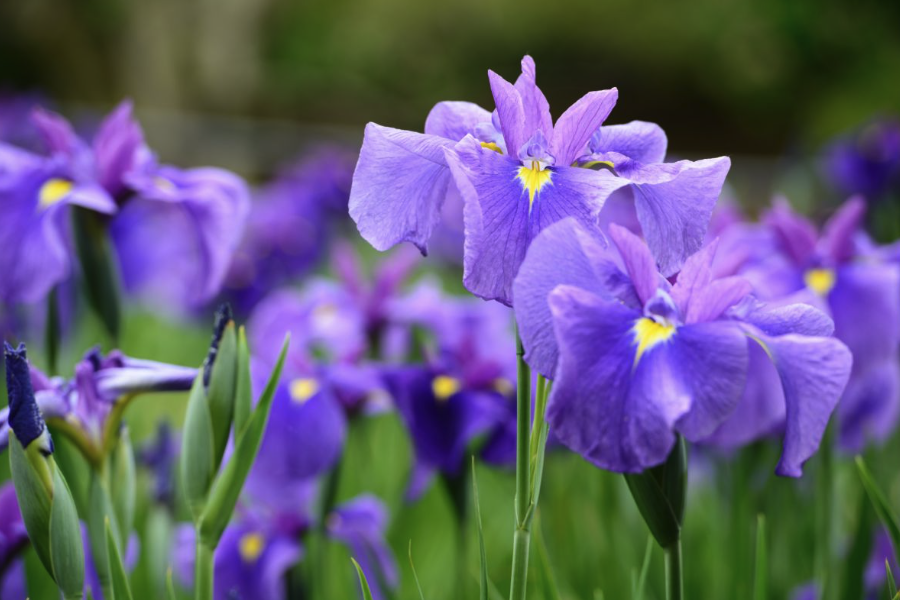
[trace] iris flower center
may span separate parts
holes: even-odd
[[[804,280],[807,287],[818,295],[823,296],[827,296],[835,284],[836,278],[836,274],[832,269],[822,268],[816,268],[805,271]]]
[[[528,191],[529,199],[529,214],[531,211],[535,196],[543,187],[551,181],[553,172],[548,169],[544,169],[540,161],[534,160],[527,161],[526,165],[519,168],[517,176],[524,189]]]
[[[461,386],[460,381],[456,378],[445,375],[439,375],[432,380],[432,390],[433,394],[438,401],[446,401],[460,390]]]
[[[637,348],[634,362],[635,366],[646,351],[659,344],[667,341],[675,335],[676,331],[675,325],[664,322],[660,322],[651,318],[644,317],[637,320],[633,328],[634,338],[634,342]]]
[[[74,186],[73,182],[60,178],[51,178],[42,185],[38,193],[38,205],[40,209],[46,209],[59,201],[69,194]]]
[[[292,380],[289,386],[289,390],[291,398],[295,403],[303,404],[315,395],[319,389],[319,385],[315,378],[299,378]]]
[[[265,547],[265,540],[261,534],[256,532],[248,533],[241,537],[239,544],[239,549],[242,560],[246,563],[252,563],[256,562],[262,553]]]

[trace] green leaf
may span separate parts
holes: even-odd
[[[652,535],[647,537],[648,538],[640,573],[635,586],[634,594],[634,600],[643,600],[645,592],[647,579],[652,555],[653,543],[654,539]]]
[[[108,238],[104,216],[83,207],[73,206],[72,213],[75,244],[84,280],[84,290],[89,306],[102,323],[117,347],[118,345],[121,316],[119,289],[113,255]]]
[[[543,535],[540,520],[535,525],[535,546],[537,551],[538,565],[540,576],[540,580],[544,600],[560,600],[561,598],[550,561]]]
[[[767,596],[768,578],[768,571],[767,548],[765,529],[765,516],[761,514],[757,518],[757,533],[754,583],[754,600],[766,600]]]
[[[408,552],[409,562],[419,595],[420,600],[425,600],[424,593],[423,593],[419,579],[417,575],[412,555],[412,540],[409,541]]]
[[[73,498],[66,482],[59,469],[53,467],[54,493],[51,510],[49,534],[50,538],[50,550],[54,577],[65,598],[82,598],[85,572],[82,540],[80,523]]]
[[[894,550],[895,555],[900,561],[900,525],[898,525],[898,520],[885,496],[872,477],[861,456],[856,456],[856,462],[863,485],[871,501],[876,513],[890,536]]]
[[[177,600],[177,594],[175,589],[173,575],[173,571],[172,567],[168,567],[166,574],[166,584],[167,596],[168,600]]]
[[[194,381],[189,397],[183,432],[183,441],[180,462],[180,471],[184,492],[193,516],[196,522],[202,512],[214,473],[214,451],[213,432],[205,395],[201,370]]]
[[[665,463],[640,473],[624,475],[630,491],[641,514],[658,544],[665,549],[679,540],[684,510],[687,468],[685,442],[679,435],[677,442]]]
[[[9,450],[11,473],[19,506],[28,535],[37,554],[48,573],[53,574],[50,546],[50,529],[52,492],[51,457],[46,458],[40,454],[40,440],[34,440],[26,450],[16,438],[14,432],[9,430]]]
[[[237,363],[237,374],[234,413],[234,431],[237,436],[241,435],[249,419],[252,406],[252,397],[250,371],[250,354],[247,341],[245,328],[241,326],[238,332]]]
[[[230,520],[247,476],[257,455],[268,420],[275,392],[278,385],[289,344],[289,336],[286,336],[279,358],[256,408],[252,414],[243,433],[237,441],[234,453],[214,483],[206,507],[200,517],[198,529],[201,539],[215,548],[222,533]]]
[[[843,574],[841,580],[842,600],[857,600],[864,596],[864,576],[870,552],[872,547],[873,513],[870,502],[862,489],[858,501],[858,514],[850,549],[844,561]]]
[[[473,455],[471,465],[476,522],[478,532],[480,559],[480,600],[488,600],[488,586],[487,561],[483,530],[477,481],[475,469],[475,459]]]
[[[351,557],[351,560],[356,569],[358,575],[359,581],[363,596],[363,600],[374,600],[368,583],[365,575],[363,571],[358,563],[355,559]]]
[[[889,595],[889,598],[893,599],[898,596],[898,591],[896,583],[888,560],[885,560],[886,573],[886,577]]]
[[[117,544],[115,534],[108,519],[105,525],[105,535],[107,547],[107,553],[109,564],[109,570],[112,576],[112,587],[114,596],[114,600],[133,600],[127,575]]]
[[[232,428],[234,413],[237,376],[237,345],[236,328],[234,322],[230,320],[224,329],[218,348],[211,372],[207,394],[207,403],[213,435],[214,455],[214,471],[218,469],[225,451]]]
[[[112,507],[115,513],[118,530],[117,540],[120,548],[127,548],[128,538],[134,522],[136,483],[135,461],[129,433],[127,427],[121,427],[119,434],[119,438],[112,451],[109,464]]]
[[[110,571],[106,533],[108,523],[117,539],[121,539],[115,513],[106,485],[98,472],[92,471],[90,480],[89,503],[89,510],[87,524],[90,545],[97,576],[105,597],[112,588],[113,575]]]

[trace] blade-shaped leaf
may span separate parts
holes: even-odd
[[[173,571],[172,567],[168,567],[166,574],[166,587],[168,600],[177,600],[177,595],[174,584],[173,575]]]
[[[761,514],[757,518],[757,533],[754,583],[754,600],[766,600],[767,594],[768,565],[765,526],[765,516]]]
[[[126,548],[128,537],[133,525],[134,520],[136,485],[135,460],[129,433],[127,427],[121,427],[119,434],[119,438],[110,457],[110,491],[113,509],[115,512],[118,529],[117,541],[120,548]]]
[[[420,600],[425,600],[424,594],[422,590],[421,586],[415,567],[412,556],[412,540],[410,540],[408,550],[409,562],[419,595]]]
[[[480,507],[480,504],[475,466],[475,460],[473,455],[472,460],[472,472],[473,492],[476,520],[476,524],[478,532],[480,559],[480,600],[488,600],[488,585],[487,562]]]
[[[73,498],[66,482],[59,469],[53,468],[54,494],[52,503],[50,521],[50,550],[54,577],[65,598],[80,598],[83,593],[85,571],[82,539],[80,523]]]
[[[896,583],[888,560],[885,560],[887,587],[888,585],[889,598],[893,599],[898,596],[898,591]]]
[[[201,538],[215,547],[231,517],[248,474],[257,455],[268,420],[274,396],[279,382],[289,343],[289,336],[286,336],[280,355],[257,406],[253,412],[243,433],[237,441],[235,450],[219,477],[215,481],[206,506],[199,520],[199,533]]]
[[[252,407],[252,395],[250,373],[250,357],[245,328],[241,326],[238,332],[237,361],[237,373],[234,414],[234,431],[237,437],[241,435],[249,419]]]
[[[82,207],[72,206],[72,215],[75,244],[84,282],[84,291],[90,307],[103,324],[117,347],[119,338],[121,315],[119,287],[114,259],[103,215]]]
[[[180,470],[183,488],[194,519],[198,519],[202,512],[214,473],[214,447],[212,426],[209,415],[203,385],[202,372],[195,379],[189,396],[183,432],[183,441],[180,462]]]
[[[108,519],[106,523],[105,533],[107,548],[107,555],[109,563],[114,600],[133,600],[128,578],[117,544],[115,534]]]
[[[355,559],[351,557],[351,560],[356,569],[358,576],[364,600],[373,600],[372,594],[364,572],[358,563]]]
[[[897,518],[885,496],[872,477],[862,458],[857,456],[856,461],[862,482],[878,516],[890,536],[894,550],[895,555],[900,561],[900,525]]]
[[[207,393],[207,399],[211,425],[213,433],[214,455],[214,471],[218,468],[224,455],[233,424],[237,375],[237,339],[235,322],[229,321],[222,334],[212,367]]]
[[[539,571],[540,572],[541,586],[544,600],[559,600],[561,598],[552,568],[543,535],[540,520],[538,520],[535,525],[534,529]]]
[[[860,491],[858,503],[858,515],[855,530],[848,554],[843,562],[843,575],[841,579],[842,591],[841,596],[842,600],[857,600],[864,595],[864,578],[868,560],[872,545],[873,513],[870,502],[864,491]]]
[[[647,579],[652,555],[653,543],[654,540],[652,535],[647,537],[648,538],[640,573],[640,574],[636,582],[634,593],[634,600],[643,600],[645,592]]]
[[[91,551],[99,583],[105,594],[107,590],[111,590],[113,577],[109,567],[108,548],[106,540],[106,528],[109,527],[113,532],[116,539],[121,539],[115,514],[109,494],[101,476],[94,470],[91,475],[89,498],[89,510],[87,524]]]

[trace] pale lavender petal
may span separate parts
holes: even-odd
[[[69,204],[81,206],[104,214],[114,214],[118,209],[115,201],[103,187],[95,184],[78,184],[72,188],[71,192],[62,200]]]
[[[752,286],[745,278],[738,276],[732,276],[714,280],[701,290],[694,293],[685,316],[685,323],[691,323],[706,322],[718,319],[726,310],[739,303],[752,292]]]
[[[533,58],[526,55],[521,62],[521,73],[514,86],[521,96],[524,113],[525,125],[524,133],[526,137],[537,131],[541,131],[545,138],[550,139],[553,131],[553,125],[548,102],[544,95],[536,83],[536,68]],[[515,152],[518,148],[511,147],[509,152]]]
[[[658,272],[655,261],[646,244],[635,235],[626,229],[612,223],[608,231],[620,254],[638,297],[643,305],[647,303],[656,293],[659,282]]]
[[[742,321],[752,324],[769,336],[777,336],[792,333],[809,336],[830,337],[834,332],[834,321],[823,312],[807,304],[791,304],[772,308],[761,305],[755,307],[746,314],[741,316]]]
[[[661,127],[654,123],[639,121],[633,121],[622,125],[604,125],[595,132],[590,141],[590,149],[592,153],[616,152],[638,162],[647,164],[663,162],[667,148],[667,138]]]
[[[730,166],[730,159],[722,157],[693,162],[685,161],[644,166],[634,170],[629,176],[633,184],[636,211],[645,238],[659,265],[663,275],[670,276],[679,270],[685,259],[701,248],[712,212]]]
[[[421,134],[384,127],[369,122],[366,128],[365,136],[354,175],[349,202],[349,211],[363,237],[377,249],[383,251],[402,241],[412,242],[425,254],[427,241],[440,219],[440,209],[451,182],[443,149],[452,147],[455,142],[438,136]]]
[[[670,296],[683,315],[688,313],[695,292],[700,293],[714,278],[712,266],[716,256],[720,240],[715,239],[687,258],[678,274]]]
[[[764,214],[762,222],[774,230],[784,250],[793,260],[797,266],[805,267],[815,250],[817,239],[817,232],[815,227],[809,220],[795,212],[785,198],[779,197],[773,203],[773,207]]]
[[[521,95],[515,87],[493,71],[489,71],[489,79],[502,133],[507,147],[511,153],[517,153],[519,148],[523,145],[533,132],[526,131],[526,116]]]
[[[425,134],[438,136],[457,142],[461,140],[467,135],[474,135],[476,127],[481,123],[491,123],[491,113],[474,103],[461,101],[444,101],[436,104],[429,113],[426,120],[424,130]]]
[[[568,165],[578,158],[582,156],[593,133],[599,129],[614,107],[618,98],[618,91],[615,87],[609,90],[589,92],[570,107],[557,119],[554,127],[551,145],[551,152],[556,157],[557,165]]]

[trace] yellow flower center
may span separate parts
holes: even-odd
[[[503,154],[502,150],[499,145],[493,142],[481,142],[482,147],[487,149],[492,150],[502,155]]]
[[[502,377],[498,377],[493,382],[493,386],[496,391],[502,395],[507,396],[511,395],[514,391],[514,387],[512,383],[509,379]]]
[[[439,401],[445,401],[458,392],[461,386],[459,380],[453,377],[444,375],[439,375],[432,380],[432,391],[435,397]]]
[[[53,178],[46,181],[41,187],[38,193],[38,205],[40,209],[45,209],[59,201],[63,198],[68,195],[74,186],[72,182],[64,179],[57,178]]]
[[[256,532],[248,533],[241,537],[239,544],[239,551],[242,559],[247,563],[253,563],[257,561],[265,548],[265,540],[261,534]]]
[[[541,169],[541,164],[537,161],[531,161],[531,166],[523,166],[519,168],[517,176],[524,189],[528,191],[529,199],[529,213],[531,211],[535,197],[545,185],[551,182],[552,176],[552,172],[548,169]]]
[[[633,330],[635,338],[635,343],[637,347],[634,363],[636,365],[644,353],[660,343],[666,342],[674,336],[677,328],[673,325],[660,323],[652,319],[644,317],[638,320],[634,325]]]
[[[298,404],[303,404],[315,395],[319,390],[319,385],[316,379],[312,378],[297,378],[290,382],[289,389],[291,399]]]
[[[804,280],[807,287],[818,295],[823,296],[827,296],[835,284],[836,278],[836,274],[832,269],[820,268],[807,270],[804,276]]]

